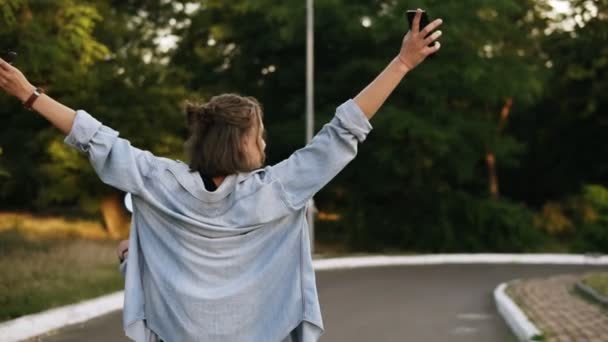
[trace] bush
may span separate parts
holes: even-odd
[[[591,252],[604,253],[608,252],[608,189],[600,185],[589,185],[584,187],[582,196],[579,197],[579,203],[575,218],[577,224],[575,244],[575,250],[579,252]]]
[[[537,250],[543,240],[543,234],[532,226],[533,212],[524,206],[502,199],[494,199],[488,198],[482,199],[474,198],[465,194],[457,194],[449,204],[446,215],[442,216],[440,221],[445,230],[451,230],[452,241],[447,241],[446,249],[450,251],[473,252],[527,252]]]
[[[542,246],[545,233],[533,227],[533,212],[521,205],[504,200],[496,200],[488,198],[478,199],[463,193],[444,193],[440,195],[426,193],[419,196],[415,206],[406,204],[414,202],[396,198],[392,201],[372,201],[373,205],[354,204],[342,215],[344,220],[333,222],[323,222],[319,224],[317,237],[322,240],[326,238],[332,242],[337,241],[339,234],[351,249],[369,252],[394,251],[439,252],[517,252],[536,251]]]
[[[545,204],[542,211],[535,216],[535,225],[552,236],[565,242],[571,251],[578,252],[595,252],[604,253],[608,252],[608,189],[600,185],[588,185],[583,187],[581,193],[567,198],[559,202],[549,202]]]

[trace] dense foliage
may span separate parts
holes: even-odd
[[[608,198],[604,195],[608,177],[607,95],[608,91],[608,0],[570,1],[570,10],[556,15],[546,0],[426,1],[421,2],[319,0],[315,2],[315,104],[317,129],[330,119],[336,106],[355,95],[395,56],[408,25],[404,15],[408,8],[425,7],[431,16],[444,18],[441,52],[409,74],[372,122],[374,128],[355,160],[316,197],[320,213],[317,237],[323,241],[344,243],[357,250],[474,251],[510,252],[547,250],[608,251]],[[304,143],[305,72],[305,1],[166,1],[4,0],[0,2],[0,48],[19,51],[17,64],[34,83],[45,86],[53,96],[71,106],[85,109],[129,138],[135,145],[172,158],[183,158],[184,118],[180,107],[184,98],[203,100],[221,92],[236,92],[257,97],[263,103],[269,138],[269,163],[283,159]],[[51,208],[97,213],[100,199],[113,192],[98,181],[84,158],[62,144],[63,137],[40,117],[23,110],[15,100],[0,95],[0,206],[4,209],[47,210]]]

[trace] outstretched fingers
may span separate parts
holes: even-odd
[[[421,33],[424,38],[440,26],[443,22],[443,20],[441,19],[436,19],[425,27],[420,33]]]
[[[420,30],[420,23],[422,15],[422,13],[421,9],[417,9],[416,13],[413,20],[412,27],[413,25],[412,29],[413,33],[418,33]]]
[[[0,59],[0,71],[4,71],[6,72],[11,70],[11,68],[10,64],[5,61],[1,58]]]
[[[0,70],[0,86],[3,88],[8,85],[9,81],[9,77],[8,76],[4,70]]]
[[[4,60],[0,59],[0,87],[1,87],[6,90],[7,85],[8,85],[11,78],[11,73],[10,75],[11,70],[11,66],[7,63]]]
[[[10,80],[10,65],[0,58],[0,86],[1,88],[6,90]]]
[[[440,42],[436,41],[433,46],[427,47],[423,50],[423,53],[427,56],[436,52],[440,49],[441,45]]]
[[[424,44],[428,46],[429,45],[438,39],[442,35],[442,31],[439,30],[434,32],[424,40]]]

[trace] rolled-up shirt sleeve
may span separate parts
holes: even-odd
[[[288,159],[268,168],[270,175],[281,183],[288,206],[295,209],[299,209],[306,205],[307,201],[337,175],[348,163],[354,159],[357,153],[358,144],[365,140],[372,127],[368,119],[352,98],[337,108],[335,117],[320,130],[309,144],[293,153]]]
[[[152,153],[133,147],[128,140],[119,137],[119,133],[111,128],[104,125],[83,110],[77,110],[71,131],[64,140],[65,143],[88,155],[89,160],[97,174],[103,182],[118,189],[135,194],[140,194],[144,187],[144,180],[154,167],[156,159]]]

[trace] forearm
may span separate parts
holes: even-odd
[[[395,57],[381,73],[364,89],[354,98],[354,100],[364,113],[368,119],[372,118],[407,73],[410,70],[400,61],[398,57]]]
[[[74,110],[54,100],[50,97],[43,94],[34,101],[32,108],[42,115],[65,134],[70,132],[76,115]],[[26,78],[21,71],[0,58],[0,87],[9,94],[16,97],[24,104],[34,92],[35,88]]]
[[[69,133],[73,125],[74,119],[76,114],[74,110],[56,101],[50,97],[44,94],[42,94],[33,104],[32,108],[44,117],[56,127],[62,131],[66,135]]]

